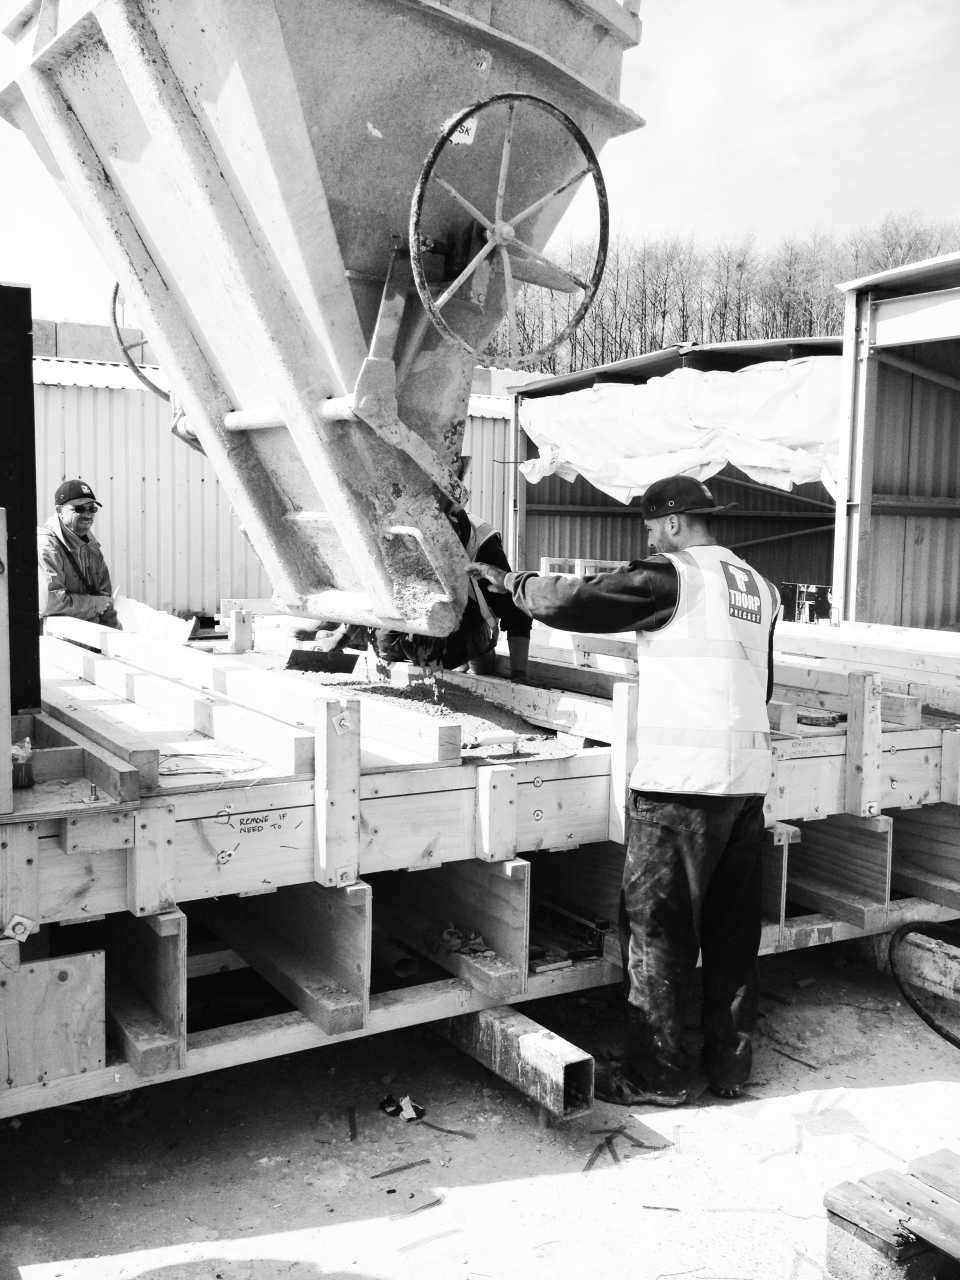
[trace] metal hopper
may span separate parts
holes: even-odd
[[[639,38],[635,14],[612,0],[244,0],[21,0],[0,5],[0,28],[12,44],[13,76],[0,94],[0,113],[24,131],[84,221],[144,323],[175,388],[175,404],[215,467],[284,607],[320,616],[443,635],[455,626],[466,600],[464,554],[443,513],[443,497],[460,497],[456,473],[474,359],[502,322],[513,355],[523,356],[514,300],[522,284],[570,291],[569,324],[577,323],[599,279],[605,243],[605,197],[593,149],[640,122],[617,102],[622,53]],[[543,247],[578,187],[592,184],[598,215],[597,256],[583,273],[543,258]]]

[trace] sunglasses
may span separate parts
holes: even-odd
[[[74,504],[73,509],[77,514],[88,514],[92,515],[96,513],[98,509],[97,503],[88,503],[86,504]]]

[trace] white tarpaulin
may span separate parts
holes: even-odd
[[[650,483],[669,474],[684,473],[704,481],[730,463],[757,482],[786,490],[795,485],[820,480],[835,497],[840,433],[844,399],[840,356],[818,356],[792,360],[760,363],[735,372],[704,371],[682,368],[641,385],[605,382],[577,392],[520,401],[520,424],[539,450],[540,457],[520,465],[530,484],[554,473],[569,481],[580,475],[603,492],[624,503],[643,493]]]

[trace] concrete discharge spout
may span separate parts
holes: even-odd
[[[502,324],[506,348],[522,360],[516,321],[517,289],[543,286],[589,299],[602,271],[602,250],[584,276],[542,256],[550,236],[579,187],[593,185],[602,242],[606,200],[594,154],[608,138],[642,123],[617,102],[622,54],[639,39],[635,12],[614,0],[224,0],[18,0],[0,4],[9,78],[0,92],[0,114],[23,130],[89,230],[148,332],[183,409],[272,581],[278,605],[315,616],[441,635],[454,629],[466,600],[465,556],[444,514],[445,499],[458,496],[456,474],[474,362]]]

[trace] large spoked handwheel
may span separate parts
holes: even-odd
[[[562,110],[539,98],[525,93],[501,93],[457,113],[448,124],[427,157],[415,189],[411,206],[409,238],[412,275],[422,304],[437,330],[476,357],[484,353],[497,336],[477,346],[459,328],[451,313],[463,310],[449,304],[473,302],[479,310],[495,283],[502,298],[507,353],[513,364],[535,363],[563,342],[579,325],[595,298],[604,269],[609,233],[607,193],[597,158],[583,132]],[[549,259],[529,242],[536,237],[542,243],[580,186],[590,178],[596,205],[596,251],[591,265],[585,272]],[[562,325],[545,343],[538,337],[527,341],[521,332],[518,287],[570,295]],[[464,225],[473,231],[469,251],[458,259],[456,276],[439,284],[429,281],[423,255],[436,251],[437,241],[449,251],[449,238],[463,232]],[[527,153],[521,166],[511,155],[518,135]],[[481,195],[476,186],[484,179],[492,189]],[[483,143],[484,155],[469,152]],[[551,178],[537,190],[546,173]]]

